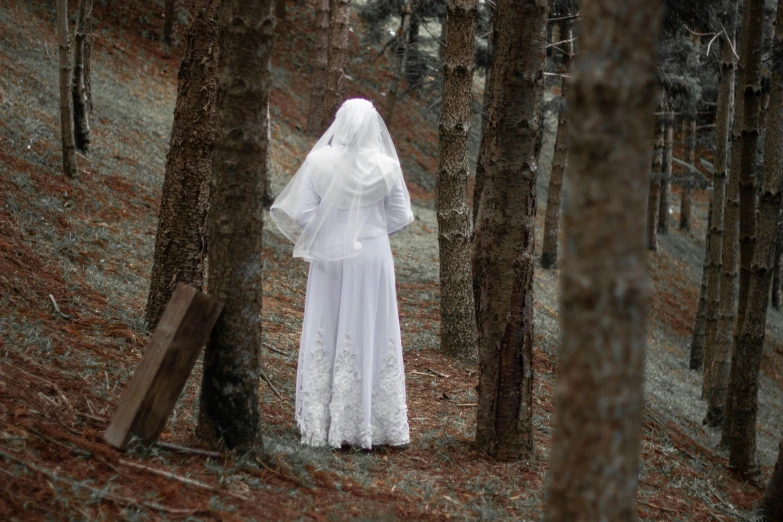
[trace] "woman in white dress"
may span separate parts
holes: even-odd
[[[272,206],[270,215],[284,235],[295,244],[294,255],[310,262],[306,300],[297,376],[295,416],[304,444],[337,448],[345,444],[370,449],[374,445],[402,445],[410,443],[400,329],[396,297],[394,267],[388,236],[404,229],[414,218],[396,151],[383,121],[369,100],[353,99],[345,102],[335,116],[335,120],[314,147],[297,173]]]

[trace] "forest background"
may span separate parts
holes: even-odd
[[[175,33],[171,54],[160,49],[163,2],[95,2],[95,35],[92,61],[94,114],[90,155],[79,157],[79,176],[71,181],[61,175],[57,94],[57,54],[54,6],[48,2],[10,0],[0,5],[0,416],[0,449],[23,450],[27,463],[1,458],[0,516],[62,514],[93,519],[121,517],[138,519],[190,515],[232,519],[353,517],[372,512],[376,518],[540,518],[543,511],[545,472],[554,419],[552,399],[559,340],[558,271],[535,270],[535,459],[500,464],[474,448],[476,365],[446,357],[438,351],[439,311],[437,225],[433,202],[437,161],[437,117],[425,92],[400,95],[391,126],[418,218],[405,233],[394,237],[413,446],[404,451],[330,453],[299,446],[291,407],[307,265],[291,258],[288,242],[267,224],[264,233],[264,371],[273,385],[261,382],[265,460],[249,461],[229,455],[183,454],[170,447],[138,448],[125,455],[105,447],[100,438],[149,337],[143,322],[161,186],[176,93],[176,78],[185,14]],[[750,519],[762,491],[726,471],[726,455],[715,449],[719,433],[702,426],[701,378],[688,369],[688,353],[701,278],[708,194],[696,190],[691,233],[674,229],[659,238],[659,250],[650,256],[653,283],[646,372],[646,401],[638,501],[641,519],[680,518],[689,520]],[[313,143],[305,133],[316,9],[310,1],[290,6],[272,58],[271,157],[273,192],[279,192]],[[783,319],[779,310],[769,311],[762,368],[757,451],[768,477],[783,424]],[[352,14],[345,94],[368,98],[381,108],[391,80],[390,63],[364,21]],[[201,369],[198,363],[162,439],[166,443],[191,446]],[[537,181],[536,258],[540,257],[545,204],[556,125],[556,113],[548,112]],[[474,116],[473,159],[477,153],[480,115]],[[483,81],[476,77],[475,99],[480,100]],[[677,213],[679,190],[675,186],[672,207]],[[712,152],[701,146],[699,156],[709,159]],[[547,99],[558,93],[551,83]],[[165,477],[170,471],[185,481]]]

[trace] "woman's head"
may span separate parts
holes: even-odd
[[[349,147],[362,147],[374,145],[378,146],[378,134],[380,130],[378,126],[378,114],[372,103],[365,99],[356,98],[345,101],[337,112],[332,126],[334,139],[333,144]]]

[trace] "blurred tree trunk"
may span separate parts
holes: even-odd
[[[769,480],[759,508],[758,513],[764,521],[771,522],[783,520],[783,440],[779,445],[779,451],[777,459],[772,475]]]
[[[765,146],[763,173],[761,179],[758,220],[751,229],[752,243],[748,248],[753,252],[745,313],[741,331],[737,339],[737,367],[734,380],[730,384],[734,393],[730,446],[730,466],[746,476],[754,476],[759,472],[756,456],[756,446],[759,375],[765,336],[767,310],[778,232],[777,223],[783,197],[783,151],[780,146],[783,141],[783,7],[777,12],[773,50],[773,62],[770,67],[771,88]],[[748,59],[748,83],[745,93],[745,133],[752,132],[757,123],[760,98],[755,91],[760,91],[760,43],[750,42],[744,54]],[[760,0],[748,0],[750,25],[749,34],[758,26],[759,34],[764,20],[764,2]],[[743,210],[742,191],[751,192],[745,196],[751,201],[755,221],[755,188],[753,180],[745,180],[740,186],[740,214],[742,219]],[[756,49],[757,57],[748,57],[748,49]],[[755,144],[749,138],[750,147]],[[755,117],[750,111],[756,109]]]
[[[670,218],[671,196],[671,184],[672,170],[674,115],[670,113],[664,116],[666,124],[664,139],[664,143],[660,185],[661,185],[659,204],[658,233],[662,235],[668,234]]]
[[[692,165],[696,165],[696,146],[697,132],[695,115],[691,114],[683,124],[683,132],[686,136],[685,142],[687,154],[686,161]],[[689,232],[691,230],[692,214],[692,188],[691,184],[687,184],[682,187],[679,229]]]
[[[777,310],[780,310],[781,306],[781,279],[783,276],[781,273],[781,265],[783,261],[783,210],[782,208],[778,221],[778,234],[775,258],[775,262],[773,276],[773,280],[771,294],[771,306]]]
[[[644,210],[653,104],[658,86],[656,75],[658,38],[663,3],[646,0],[594,0],[582,3],[579,59],[574,62],[575,79],[569,101],[571,134],[569,204],[564,215],[565,249],[561,274],[562,341],[555,397],[556,423],[550,458],[550,473],[545,516],[546,521],[637,521],[635,502],[643,396],[643,370],[650,284],[644,238],[645,224]]]
[[[316,34],[314,62],[312,77],[312,84],[308,112],[307,126],[306,131],[310,136],[319,136],[323,128],[324,108],[324,97],[329,45],[329,34],[330,0],[318,0],[316,10]]]
[[[195,16],[185,36],[185,47],[178,76],[178,90],[162,192],[149,293],[145,314],[148,327],[152,330],[157,324],[178,282],[182,282],[201,290],[203,286],[207,239],[205,230],[209,197],[209,179],[212,171],[213,135],[215,122],[216,72],[219,57],[217,17],[220,0],[198,0],[194,6]]]
[[[213,331],[205,354],[198,429],[200,436],[214,443],[221,440],[230,448],[248,448],[259,439],[259,351],[261,344],[263,211],[260,193],[263,189],[269,142],[269,96],[271,88],[270,62],[275,25],[272,0],[249,2],[238,0],[221,0],[219,44],[221,55],[216,73],[217,87],[213,170],[208,225],[210,249],[208,283],[210,293],[225,304],[224,309]]]
[[[397,93],[400,81],[404,77],[408,53],[408,31],[412,10],[412,0],[407,0],[400,13],[401,21],[397,36],[397,42],[394,47],[394,55],[395,59],[393,75],[387,95],[387,104],[384,117],[387,127],[391,127],[391,123],[397,98]]]
[[[57,17],[56,21],[57,25],[59,52],[59,64],[60,112],[61,138],[64,174],[69,177],[76,176],[78,169],[76,158],[76,152],[73,122],[73,109],[71,87],[72,64],[70,53],[70,41],[68,25],[68,13],[67,0],[56,0]]]
[[[545,217],[541,263],[542,268],[551,269],[556,267],[558,252],[561,191],[564,173],[567,162],[569,139],[567,112],[564,108],[560,110],[557,132],[555,140],[555,148],[550,175]],[[561,72],[566,75],[570,69],[570,65],[573,54],[572,32],[568,21],[560,22],[562,38],[569,40],[565,45],[565,54],[562,64]],[[564,76],[561,80],[561,97],[566,98],[568,83]]]
[[[330,0],[330,23],[328,45],[328,58],[323,102],[324,112],[322,119],[320,133],[324,132],[331,124],[337,111],[343,102],[344,90],[344,68],[348,44],[348,31],[350,15],[350,0]]]
[[[755,233],[756,196],[754,183],[758,134],[760,96],[761,40],[764,14],[762,0],[748,0],[745,4],[743,23],[740,66],[735,97],[735,109],[736,119],[742,123],[735,126],[732,160],[732,172],[736,167],[738,175],[739,195],[738,219],[739,223],[739,284],[736,314],[731,335],[732,354],[726,403],[724,410],[721,442],[730,445],[731,441],[737,362],[737,345],[744,321]],[[745,274],[745,280],[743,288],[743,270]],[[735,166],[734,156],[738,158]]]
[[[80,0],[79,5],[75,33],[74,65],[72,83],[73,113],[74,118],[75,144],[80,151],[85,152],[89,151],[90,139],[89,110],[85,82],[85,50],[90,38],[91,28],[92,0]]]
[[[170,47],[172,42],[171,42],[175,18],[176,14],[175,9],[175,0],[165,0],[164,15],[164,26],[161,41],[165,46]]]
[[[536,158],[541,138],[541,102],[543,91],[543,68],[546,40],[547,0],[498,0],[495,18],[495,49],[492,67],[492,98],[487,127],[486,171],[476,224],[473,254],[474,289],[479,327],[479,404],[477,418],[476,441],[481,450],[500,459],[513,459],[534,455],[532,398],[533,390],[533,282],[536,202]]]
[[[731,297],[736,286],[734,279],[725,280],[725,269],[736,271],[738,252],[736,246],[737,237],[736,214],[730,215],[732,202],[737,202],[738,186],[736,176],[729,181],[729,141],[732,118],[731,107],[734,101],[734,88],[737,62],[730,44],[736,34],[738,1],[734,0],[727,5],[727,11],[722,22],[726,32],[721,42],[721,57],[719,65],[719,87],[716,120],[715,170],[713,191],[710,202],[710,225],[705,253],[707,270],[706,281],[707,320],[706,325],[706,356],[702,391],[708,405],[705,422],[711,426],[719,426],[722,418],[730,360],[730,344],[719,341],[719,324],[723,315],[731,316],[736,299]],[[724,289],[722,279],[731,286]],[[728,222],[731,216],[734,227],[729,229],[733,225]],[[733,240],[735,247],[730,247]]]
[[[438,236],[440,260],[441,316],[441,347],[445,354],[465,358],[475,358],[477,354],[476,342],[477,338],[475,307],[472,289],[471,252],[472,229],[470,208],[468,204],[467,185],[469,172],[468,153],[468,136],[471,125],[471,104],[474,63],[474,46],[477,15],[477,0],[449,0],[447,4],[447,21],[452,37],[447,44],[443,68],[444,78],[439,133],[437,201]]]
[[[407,53],[405,73],[405,78],[409,85],[409,89],[419,85],[423,76],[421,55],[419,49],[420,18],[413,13],[410,18],[407,42]]]
[[[657,235],[658,229],[659,202],[661,195],[661,183],[662,177],[665,136],[666,128],[664,115],[658,114],[655,121],[655,138],[652,162],[652,170],[649,177],[649,183],[646,226],[647,248],[651,251],[657,251],[658,247],[658,239]],[[658,113],[662,112],[662,107],[658,106]]]
[[[287,14],[286,11],[286,0],[275,0],[275,16],[278,24],[282,24],[286,19]]]

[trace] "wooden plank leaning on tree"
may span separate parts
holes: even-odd
[[[146,443],[154,441],[162,431],[170,415],[202,348],[208,339],[209,335],[224,305],[212,297],[180,282],[176,288],[153,334],[143,358],[124,393],[110,425],[104,435],[104,439],[113,446],[123,449],[132,435],[138,436]]]

